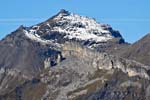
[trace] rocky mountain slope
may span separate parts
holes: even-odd
[[[150,76],[149,66],[145,66],[146,63],[142,64],[143,60],[138,60],[143,53],[148,51],[142,51],[144,52],[138,55],[133,53],[133,49],[129,49],[129,54],[125,52],[126,48],[133,47],[137,49],[136,42],[133,46],[126,43],[120,33],[112,28],[110,25],[98,23],[94,19],[86,17],[71,13],[65,10],[61,10],[59,13],[47,20],[39,24],[29,27],[20,26],[17,30],[8,35],[0,41],[0,56],[1,54],[0,63],[0,100],[111,100],[150,100],[150,89],[149,82]],[[137,56],[137,60],[132,58],[132,55]],[[147,42],[142,41],[142,45],[144,43],[148,46]],[[126,58],[130,58],[130,60],[124,59]],[[123,51],[122,48],[125,48]]]
[[[121,52],[120,56],[131,59],[133,59],[146,65],[150,65],[149,58],[150,60],[150,34],[145,35],[142,39],[141,39],[133,44],[129,46],[124,50],[122,51],[124,52]]]
[[[134,61],[128,60],[121,58],[116,57],[105,53],[101,53],[84,48],[77,44],[73,43],[66,43],[63,48],[62,50],[62,54],[65,59],[65,60],[61,62],[54,67],[43,70],[40,74],[33,79],[31,80],[26,81],[22,83],[15,88],[14,91],[11,91],[10,94],[6,94],[1,97],[2,99],[6,100],[11,98],[11,100],[21,99],[26,100],[30,99],[31,100],[64,100],[96,100],[94,99],[102,100],[110,100],[108,99],[117,100],[132,100],[143,99],[143,98],[148,100],[149,96],[149,75],[148,73],[149,67]]]

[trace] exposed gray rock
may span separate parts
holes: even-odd
[[[138,55],[136,60],[130,57],[125,57],[131,59],[131,60],[123,58],[119,55],[126,54],[126,56],[131,56],[136,57],[132,52],[131,53],[122,52],[123,49],[129,46],[124,40],[120,33],[112,28],[110,25],[97,23],[94,19],[77,15],[64,10],[61,10],[58,14],[49,19],[44,22],[30,27],[20,27],[5,38],[0,41],[0,56],[1,54],[0,63],[0,100],[149,100],[150,96],[150,79],[150,71],[149,73],[150,67],[143,65],[147,64],[147,60],[138,60],[137,59],[143,59]],[[133,45],[141,55],[141,49],[137,48],[137,43]],[[143,47],[144,44],[148,45],[147,43],[144,38],[140,47]],[[150,38],[147,35],[146,40]],[[148,48],[143,50],[147,52]],[[137,61],[142,61],[140,63]]]

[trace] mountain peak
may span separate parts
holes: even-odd
[[[25,29],[25,26],[21,25],[17,28],[17,30],[21,30]]]
[[[150,37],[150,33],[148,33],[143,37]]]
[[[70,15],[70,12],[64,9],[61,9],[57,15],[61,15],[60,14],[65,16],[66,15]]]
[[[98,23],[95,19],[88,17],[82,16],[77,14],[71,13],[68,11],[64,9],[61,9],[58,14],[57,14],[48,20],[44,22],[41,24],[36,25],[24,30],[24,32],[26,35],[28,37],[33,40],[43,41],[45,43],[44,41],[49,41],[54,40],[59,41],[60,39],[64,41],[65,40],[72,40],[80,42],[84,43],[83,44],[88,42],[88,44],[95,43],[96,45],[100,43],[111,41],[111,40],[117,42],[123,39],[121,35],[118,31],[112,30],[114,29],[110,26],[111,25]],[[93,45],[95,44],[91,44]]]
[[[148,33],[139,40],[136,42],[141,42],[139,43],[143,42],[146,43],[144,42],[149,43],[150,39],[150,33]]]
[[[70,12],[64,9],[61,9],[59,13],[68,13]]]
[[[122,58],[122,56],[118,56],[120,52],[127,49],[127,51],[130,49],[123,44],[118,43],[118,40],[122,38],[119,32],[114,30],[109,25],[96,22],[94,19],[74,14],[62,9],[59,13],[48,20],[39,24],[28,27],[20,26],[17,30],[13,32],[9,35],[2,41],[0,41],[0,56],[1,54],[0,63],[0,100],[58,100],[75,100],[79,99],[84,100],[92,100],[96,99],[107,100],[138,100],[140,99],[145,100],[146,96],[150,98],[150,67],[131,60]],[[138,58],[138,57],[133,55],[133,53],[139,56],[139,59],[142,59],[145,63],[149,62],[150,56],[150,47],[149,38],[146,42],[142,42],[140,46],[138,45],[135,50],[128,55]],[[117,56],[113,56],[113,52],[117,52]],[[143,59],[142,55],[146,58],[147,59]],[[150,37],[148,33],[148,38]]]

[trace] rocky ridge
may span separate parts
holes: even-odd
[[[135,59],[126,60],[118,51],[118,55],[112,55],[119,50],[115,49],[118,47],[120,51],[122,46],[128,47],[120,33],[112,28],[110,25],[98,23],[94,19],[86,17],[71,13],[65,10],[61,10],[58,14],[43,22],[39,24],[30,27],[26,27],[22,26],[15,31],[10,34],[0,41],[0,55],[2,55],[0,61],[0,100],[66,100],[111,100],[149,100],[150,95],[149,80],[150,75],[149,71],[150,67],[136,61],[139,61]]]

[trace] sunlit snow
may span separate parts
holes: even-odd
[[[65,14],[61,13],[56,16],[55,16],[53,20],[56,24],[50,29],[46,29],[45,28],[46,32],[51,32],[53,31],[61,33],[65,33],[64,39],[65,38],[70,39],[83,40],[87,40],[91,41],[100,42],[107,41],[113,38],[114,38],[111,34],[111,32],[106,28],[111,27],[108,25],[100,24],[95,21],[94,19],[77,15],[78,14]],[[31,28],[27,30],[26,28],[24,31],[25,35],[31,39],[40,42],[44,43],[48,43],[51,41],[42,38],[38,35],[37,31],[40,31],[42,33],[44,33],[40,30],[39,30],[40,26],[32,26]],[[51,24],[48,22],[46,22],[46,25],[49,27],[51,27]]]
[[[65,16],[63,14],[59,14],[56,18],[55,16],[55,20],[57,20],[57,24],[60,26],[55,26],[53,29],[53,31],[56,31],[68,34],[64,37],[70,39],[71,39],[75,38],[81,40],[92,40],[97,42],[106,41],[113,38],[110,34],[111,33],[107,30],[104,30],[102,26],[93,19],[91,18],[80,16],[76,14],[72,14]]]

